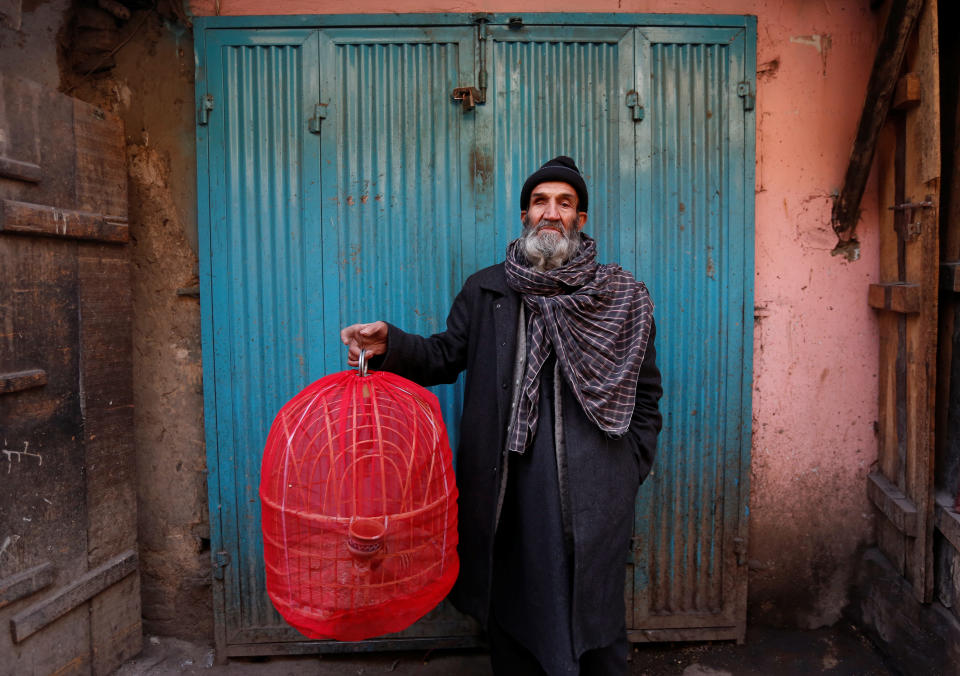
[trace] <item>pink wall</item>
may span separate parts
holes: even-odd
[[[866,303],[868,284],[878,278],[877,210],[875,184],[870,182],[859,229],[863,255],[854,263],[829,254],[836,242],[829,225],[831,194],[839,189],[851,148],[876,45],[879,20],[865,1],[847,2],[828,0],[601,0],[588,6],[573,0],[559,0],[549,5],[528,1],[392,0],[220,0],[220,14],[266,14],[561,11],[750,14],[758,16],[758,56],[755,320],[752,479],[750,545],[750,614],[754,620],[805,626],[828,624],[838,619],[858,546],[872,537],[872,514],[865,497],[865,476],[877,454],[876,436],[878,339],[875,318]],[[194,0],[196,15],[214,14],[214,0]]]

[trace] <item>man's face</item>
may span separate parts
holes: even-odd
[[[587,219],[587,213],[578,211],[578,196],[571,185],[561,182],[545,182],[536,186],[532,192],[527,210],[521,212],[521,217],[524,227],[522,238],[525,253],[531,265],[540,271],[556,268],[568,261],[579,250],[580,232]]]
[[[578,195],[571,185],[561,182],[546,182],[538,185],[532,191],[527,210],[521,212],[521,219],[526,220],[528,216],[531,223],[544,226],[541,232],[545,234],[564,235],[574,228],[579,232],[583,227],[587,219],[587,212],[578,212]]]

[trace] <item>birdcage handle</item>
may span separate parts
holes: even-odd
[[[358,365],[359,369],[359,375],[362,377],[367,375],[367,364],[366,351],[361,345]]]

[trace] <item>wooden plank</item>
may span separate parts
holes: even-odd
[[[0,177],[34,183],[40,182],[42,175],[42,171],[39,165],[29,162],[18,161],[6,156],[0,156]]]
[[[894,101],[893,105],[894,109],[901,110],[919,105],[921,101],[921,84],[920,79],[916,73],[906,73],[898,81],[894,96]]]
[[[0,204],[0,232],[8,232],[74,239],[88,239],[106,242],[123,243],[129,241],[129,228],[126,220],[109,219],[102,214],[54,207],[11,200],[3,200]]]
[[[940,89],[937,14],[937,0],[927,0],[918,21],[916,39],[911,45],[907,60],[909,70],[916,73],[921,83],[922,104],[903,113],[907,135],[904,182],[906,199],[914,202],[929,195],[935,208],[920,210],[921,227],[919,238],[905,246],[904,259],[905,280],[921,286],[921,312],[906,318],[906,400],[907,422],[905,481],[901,487],[918,511],[917,538],[907,541],[907,579],[913,584],[916,600],[927,604],[933,599],[934,471],[935,448],[934,443],[936,383],[939,263],[940,125],[939,93]]]
[[[0,608],[31,595],[53,583],[55,575],[54,566],[47,561],[22,572],[0,580]]]
[[[906,577],[908,572],[907,568],[908,548],[907,544],[908,538],[887,519],[876,519],[876,537],[878,546],[899,575]]]
[[[953,497],[945,494],[941,494],[937,496],[936,502],[935,523],[936,527],[944,537],[957,552],[960,553],[960,513],[956,512]]]
[[[5,373],[0,374],[0,394],[5,394],[40,387],[47,384],[47,372],[41,369],[31,369],[17,372]]]
[[[112,674],[125,662],[135,656],[142,650],[143,632],[140,609],[140,583],[139,574],[133,573],[90,600],[90,633],[92,653],[92,674],[105,676]]]
[[[888,115],[895,89],[907,51],[907,44],[925,0],[893,0],[873,66],[853,148],[840,193],[832,207],[832,225],[840,240],[845,242],[851,239],[860,214],[860,204],[873,161],[880,132]]]
[[[897,361],[900,345],[898,328],[899,318],[897,314],[884,312],[877,316],[879,340],[878,379],[878,468],[886,477],[899,477],[901,470],[900,446],[897,427]],[[894,283],[899,280],[898,259],[899,238],[894,227],[896,212],[882,208],[878,213],[879,261],[879,278],[882,283]],[[895,149],[896,141],[893,125],[889,124],[881,132],[877,150],[877,165],[879,198],[881,204],[893,204],[895,200]],[[881,548],[885,553],[889,553],[880,542]]]
[[[137,510],[134,460],[132,358],[132,281],[127,249],[98,245],[83,245],[78,258],[78,302],[81,319],[79,342],[82,383],[81,406],[84,413],[85,464],[88,468],[86,488],[89,566],[96,567],[120,551],[136,548]]]
[[[917,533],[917,509],[910,499],[906,495],[879,472],[871,472],[867,478],[868,496],[873,503],[901,533],[910,537],[915,537]]]
[[[3,197],[38,203],[55,205],[62,208],[76,208],[74,172],[75,173],[73,105],[71,99],[54,90],[43,87],[37,83],[14,76],[9,73],[0,73],[0,138],[4,138],[2,155],[12,160],[41,168],[42,176],[38,176],[36,170],[27,169],[25,178],[36,177],[38,181],[2,180]]]
[[[94,597],[136,570],[138,563],[136,552],[131,550],[117,556],[95,569],[90,571],[51,596],[29,607],[11,618],[11,628],[15,642],[19,643],[60,617]]]
[[[73,104],[75,151],[75,184],[77,209],[104,214],[107,220],[121,220],[126,223],[128,210],[127,192],[126,149],[122,121],[117,117],[87,103],[74,99]]]
[[[128,249],[98,244],[83,244],[78,251],[78,303],[82,320],[80,327],[81,378],[85,386],[81,394],[84,419],[86,482],[88,562],[90,567],[98,566],[117,552],[137,548],[137,503],[134,458],[132,368],[132,283]],[[138,574],[133,574],[90,601],[90,620],[93,672],[108,675],[140,651],[142,646],[141,606]]]
[[[5,333],[0,341],[0,363],[20,371],[42,363],[47,379],[47,385],[2,397],[0,409],[0,471],[4,479],[0,495],[0,545],[11,542],[0,557],[0,577],[12,575],[48,559],[53,564],[61,584],[88,571],[86,533],[85,474],[83,463],[82,420],[79,396],[78,307],[76,301],[76,242],[46,239],[0,236],[0,312],[16,330]]]
[[[868,294],[868,304],[875,309],[907,314],[918,313],[920,309],[920,285],[895,282],[896,283],[888,283],[870,284]]]

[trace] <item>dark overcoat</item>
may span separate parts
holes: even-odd
[[[460,575],[450,597],[456,607],[473,616],[486,626],[490,603],[493,548],[498,499],[503,486],[504,447],[511,405],[520,296],[507,285],[503,263],[482,270],[469,277],[453,304],[445,331],[426,338],[389,326],[387,353],[371,362],[371,366],[396,373],[425,386],[454,382],[461,371],[467,370],[456,472],[459,495],[459,541]],[[638,383],[635,409],[628,433],[614,440],[589,422],[569,388],[563,387],[562,413],[566,458],[561,459],[560,491],[563,510],[570,518],[573,540],[572,633],[575,653],[611,644],[622,631],[625,613],[624,598],[625,564],[633,530],[634,505],[637,488],[650,471],[661,421],[657,403],[661,394],[660,374],[655,363],[654,328],[652,328]]]

